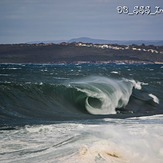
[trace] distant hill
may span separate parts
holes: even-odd
[[[163,40],[154,40],[156,41],[151,40],[147,41],[148,40],[131,40],[125,41],[111,40],[95,39],[90,38],[86,37],[81,37],[79,38],[75,38],[68,41],[68,43],[77,42],[87,43],[100,44],[112,44],[127,45],[133,45],[131,44],[141,45],[143,44],[148,45],[163,46]]]
[[[94,39],[87,37],[79,37],[81,38],[76,38],[68,40],[59,40],[43,41],[35,41],[27,42],[27,44],[37,44],[41,43],[48,44],[50,43],[59,44],[63,42],[71,43],[76,42],[88,43],[97,44],[112,44],[127,45],[133,45],[131,44],[140,45],[144,44],[147,45],[162,46],[163,46],[163,40],[153,40],[155,41],[151,40],[147,41],[148,40],[130,40],[126,41],[112,40]]]
[[[47,44],[54,43],[55,44],[59,44],[63,42],[68,42],[65,40],[52,40],[50,41],[35,41],[27,42],[27,44],[38,44],[42,43]]]

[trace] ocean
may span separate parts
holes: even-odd
[[[6,163],[10,162],[23,163],[33,162],[64,163],[70,162],[77,163],[101,163],[105,162],[144,163],[162,163],[163,159],[163,65],[159,64],[133,64],[129,65],[125,64],[90,64],[0,64],[0,162]]]

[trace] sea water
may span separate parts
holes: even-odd
[[[92,64],[46,65],[38,64],[0,64],[0,161],[3,162],[88,162],[92,163],[95,162],[148,162],[150,163],[163,161],[163,124],[163,70],[162,65],[138,65]]]

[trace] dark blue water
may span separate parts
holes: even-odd
[[[163,113],[163,65],[127,65],[105,64],[101,65],[89,64],[73,65],[75,64],[63,65],[19,64],[0,64],[0,124],[2,127],[7,126],[11,126],[31,124],[39,124],[54,123],[62,121],[77,121],[86,119],[110,117],[115,118],[123,118],[137,116],[158,114]]]

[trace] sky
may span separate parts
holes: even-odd
[[[83,37],[88,37],[96,39],[115,40],[163,40],[163,5],[163,0],[95,0],[0,0],[0,44],[9,43],[23,43],[35,41],[67,40],[74,38]],[[127,13],[134,13],[134,6],[138,6],[135,11],[139,12],[140,6],[150,6],[151,13],[155,13],[157,7],[160,7],[158,11],[162,11],[160,14],[143,14],[145,15],[137,14],[130,15]],[[117,9],[118,5],[121,10],[121,7],[126,6],[128,10],[123,9],[123,13],[119,14]],[[150,11],[146,7],[146,12]]]

